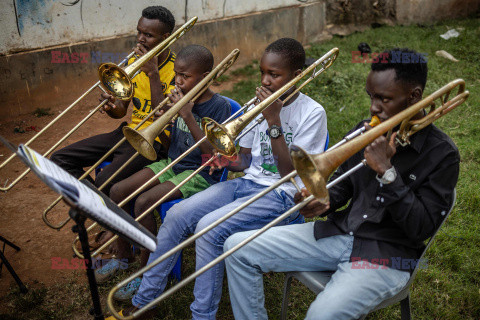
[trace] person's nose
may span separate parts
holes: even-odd
[[[370,112],[373,115],[377,115],[381,113],[382,112],[381,101],[380,103],[379,99],[371,99]]]
[[[265,74],[261,76],[261,82],[262,86],[267,87],[271,84],[271,80],[269,76]]]

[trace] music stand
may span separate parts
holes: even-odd
[[[72,230],[78,233],[87,267],[86,271],[94,307],[93,314],[96,320],[104,319],[101,308],[97,285],[94,274],[85,223],[86,218],[96,221],[103,227],[115,233],[124,239],[139,247],[145,248],[153,252],[156,247],[156,237],[106,196],[87,180],[79,181],[64,170],[32,149],[24,145],[20,145],[18,149],[6,139],[0,136],[0,141],[16,153],[25,164],[50,188],[63,196],[64,201],[71,207],[69,214],[76,223]]]
[[[8,261],[4,254],[6,244],[7,245],[11,247],[17,251],[17,252],[20,251],[20,248],[11,242],[5,239],[4,237],[0,236],[0,241],[4,242],[3,248],[0,252],[0,260],[1,258],[0,267],[0,274],[1,274],[2,267],[4,263],[6,267],[18,285],[20,289],[20,292],[24,294],[28,292],[28,290],[23,283],[16,273],[13,268]]]
[[[85,213],[81,213],[81,210],[71,207],[69,211],[69,214],[73,221],[75,221],[76,225],[72,227],[72,231],[78,234],[81,244],[84,257],[86,261],[86,270],[91,296],[93,305],[93,314],[95,320],[103,320],[104,318],[102,311],[98,290],[98,286],[95,277],[93,267],[92,258],[90,252],[87,232],[85,226],[86,217]],[[92,314],[92,310],[90,310],[91,315]]]

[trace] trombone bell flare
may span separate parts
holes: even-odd
[[[302,179],[307,189],[317,200],[324,204],[329,203],[329,194],[326,186],[328,175],[324,174],[321,169],[319,171],[315,166],[315,162],[314,156],[308,154],[305,150],[300,147],[293,145],[290,149],[290,155],[295,165],[296,170],[300,177],[308,176],[310,179]],[[326,166],[321,164],[323,163],[317,162],[316,164],[318,168],[322,168]]]
[[[227,128],[223,125],[218,123],[212,119],[206,117],[202,119],[202,126],[204,129],[205,135],[210,143],[211,143],[220,154],[227,156],[233,156],[236,152],[235,139],[230,135]]]
[[[126,72],[121,68],[112,63],[102,63],[98,69],[98,73],[101,84],[106,91],[110,94],[114,95],[118,99],[124,101],[128,101],[133,98],[134,93],[134,89],[132,81]]]
[[[157,154],[152,144],[148,142],[152,139],[150,139],[147,131],[150,126],[143,130],[136,130],[130,127],[126,126],[121,129],[125,137],[134,149],[140,154],[149,160],[153,161],[157,159]],[[153,140],[156,138],[153,136]]]

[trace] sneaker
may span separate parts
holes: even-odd
[[[115,293],[113,296],[114,299],[120,301],[130,301],[134,295],[135,295],[139,288],[141,284],[141,278],[137,277],[121,288],[117,291]]]
[[[109,279],[114,276],[116,272],[120,269],[120,261],[116,259],[110,259],[107,263],[100,268],[95,270],[95,277],[96,281],[98,284],[106,282]]]

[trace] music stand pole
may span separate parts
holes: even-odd
[[[89,248],[87,230],[86,232],[85,223],[86,217],[80,213],[78,209],[72,207],[69,212],[70,217],[76,222],[76,225],[72,227],[72,232],[78,233],[79,237],[82,247],[83,254],[86,261],[87,275],[88,280],[93,304],[94,318],[96,320],[104,320],[104,318],[101,307],[100,299],[98,291],[98,287],[95,278],[94,271],[92,267],[92,260]]]
[[[20,289],[20,292],[24,294],[28,292],[28,290],[25,286],[12,267],[3,253],[3,250],[0,250],[0,259],[2,263],[2,264],[0,264],[0,272],[1,270],[1,266],[4,263],[6,267],[14,279],[17,283]],[[4,248],[2,249],[5,249],[5,245],[8,245],[17,251],[20,251],[20,248],[4,238],[4,237],[0,236],[0,241],[4,242]]]

